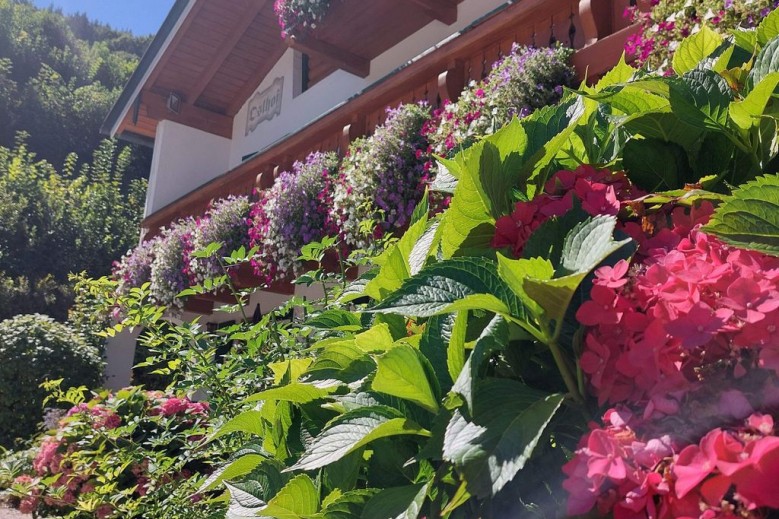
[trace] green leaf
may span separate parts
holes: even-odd
[[[756,30],[757,41],[764,46],[771,40],[779,36],[779,10],[774,9],[761,21]]]
[[[258,466],[268,459],[260,454],[246,454],[227,464],[213,472],[200,487],[197,492],[201,493],[210,490],[223,481],[233,479],[250,473]]]
[[[404,280],[411,276],[411,269],[409,258],[414,247],[420,238],[424,235],[427,228],[427,212],[422,218],[412,225],[404,234],[399,241],[392,246],[385,254],[385,261],[378,273],[365,287],[365,294],[379,301],[401,286]]]
[[[745,50],[751,54],[755,52],[757,47],[757,31],[753,29],[732,29],[728,32],[734,37],[734,43],[739,47]]]
[[[533,316],[539,316],[542,309],[538,302],[531,297],[525,290],[525,280],[529,277],[540,280],[551,279],[554,275],[554,267],[550,261],[541,257],[526,259],[514,260],[498,254],[498,272],[501,277],[523,302]]]
[[[709,56],[721,45],[723,41],[722,37],[707,26],[703,25],[700,31],[684,39],[674,53],[672,65],[676,74],[680,76],[696,68],[700,62]]]
[[[627,82],[632,78],[636,71],[633,67],[627,64],[625,60],[625,54],[623,52],[618,63],[599,79],[595,86],[595,91],[601,91],[606,87]]]
[[[485,497],[496,494],[522,470],[532,455],[547,426],[563,401],[563,395],[545,395],[518,382],[508,379],[486,379],[479,384],[474,399],[473,420],[469,421],[457,410],[447,428],[443,451],[444,459],[453,463],[463,474],[469,493],[479,497]]]
[[[309,476],[301,474],[291,480],[269,501],[267,506],[260,511],[259,516],[278,519],[299,519],[306,518],[319,510],[319,492]]]
[[[339,309],[329,309],[306,321],[307,326],[318,329],[344,331],[357,331],[362,328],[360,320],[358,315],[354,313]]]
[[[320,513],[312,517],[312,519],[353,519],[362,515],[362,512],[366,504],[378,491],[377,489],[365,489],[347,492],[340,496],[336,499],[326,504]]]
[[[738,101],[731,103],[730,110],[730,117],[737,126],[745,130],[759,124],[767,104],[771,99],[779,83],[779,72],[773,72],[766,75],[749,93],[742,101]]]
[[[425,190],[422,200],[418,203],[413,212],[411,216],[410,223],[411,226],[422,220],[427,221],[430,209],[429,204],[429,190],[425,188]]]
[[[439,407],[431,382],[428,379],[423,364],[424,358],[419,351],[410,346],[401,344],[378,358],[377,363],[378,368],[372,383],[372,390],[414,402],[432,413],[437,413]]]
[[[363,408],[348,412],[334,419],[322,433],[313,440],[302,457],[291,469],[307,471],[321,468],[339,460],[355,450],[377,439],[401,435],[431,436],[429,432],[410,420],[403,418],[398,410],[387,407],[375,406]]]
[[[432,317],[428,320],[420,342],[420,352],[425,356],[432,367],[439,386],[444,394],[448,392],[453,382],[453,378],[450,378],[447,367],[447,348],[451,345],[452,331],[454,320],[454,315],[441,315]]]
[[[471,411],[474,411],[474,397],[480,378],[481,380],[483,366],[493,353],[503,350],[509,342],[509,330],[505,320],[499,316],[495,316],[484,329],[476,342],[473,350],[456,379],[451,391],[462,396]]]
[[[771,73],[775,72],[779,72],[779,37],[773,39],[763,47],[755,59],[752,70],[747,78],[746,91],[748,94],[753,89],[767,76]]]
[[[230,420],[216,430],[214,434],[210,437],[209,441],[213,440],[234,432],[240,432],[250,434],[257,436],[262,436],[263,432],[262,421],[262,414],[260,411],[250,410],[241,413]]]
[[[733,95],[728,83],[722,76],[711,70],[693,70],[684,75],[682,82],[687,88],[687,90],[682,89],[682,85],[672,81],[670,96],[671,107],[687,122],[707,129],[722,130],[728,120],[728,111]]]
[[[731,198],[718,206],[708,225],[703,230],[716,236],[728,244],[773,255],[779,257],[779,175],[774,174],[760,177],[739,187],[733,194]]]
[[[446,351],[446,366],[452,381],[456,381],[465,365],[466,353],[466,337],[469,315],[469,311],[461,311],[456,314],[451,328],[450,337]]]
[[[427,488],[427,483],[419,483],[419,484],[402,487],[397,487],[385,489],[376,494],[367,504],[362,515],[362,519],[416,519],[420,516],[421,509],[425,499]]]
[[[267,503],[255,494],[241,488],[237,485],[225,482],[225,487],[229,490],[230,497],[226,519],[249,517],[255,517],[261,508],[262,509]]]
[[[455,192],[458,182],[457,178],[451,171],[448,165],[453,165],[455,161],[448,161],[444,159],[439,159],[438,162],[437,172],[435,178],[430,186],[430,190],[438,192],[448,193],[451,194]]]
[[[674,189],[681,187],[688,176],[690,168],[685,150],[679,145],[675,143],[652,138],[646,139],[631,139],[626,143],[623,154],[623,164],[632,182],[646,191],[651,193],[656,191]]]
[[[389,324],[385,323],[380,323],[375,325],[365,332],[355,336],[354,341],[355,346],[366,353],[383,352],[393,348],[395,341],[390,330]]]
[[[525,310],[521,302],[499,277],[495,263],[487,259],[466,257],[447,260],[424,268],[420,273],[404,282],[400,289],[390,295],[369,311],[384,313],[395,313],[423,317],[428,317],[438,314],[450,312],[457,302],[474,295],[489,296],[494,300],[503,305],[510,315],[522,318],[525,314]]]
[[[341,343],[327,346],[325,350],[319,354],[306,373],[312,380],[325,380],[336,379],[347,383],[356,381],[366,376],[375,369],[375,365],[368,355],[353,344]]]
[[[251,395],[243,401],[247,403],[267,400],[292,402],[298,404],[303,404],[327,398],[340,390],[343,386],[337,384],[333,384],[326,386],[317,386],[305,383],[294,382],[287,385],[270,389]]]
[[[629,237],[619,241],[614,240],[613,236],[617,221],[614,216],[599,216],[580,223],[566,236],[561,259],[561,265],[556,268],[556,275],[564,274],[588,273],[611,254],[632,241]]]

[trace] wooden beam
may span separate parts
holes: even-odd
[[[424,13],[432,18],[441,22],[447,25],[451,25],[457,21],[458,14],[457,5],[449,0],[408,0],[422,9]]]
[[[149,76],[145,84],[145,88],[151,88],[154,84],[162,71],[165,69],[165,65],[170,56],[175,50],[185,35],[187,31],[202,10],[207,1],[203,0],[196,0],[196,2],[185,19],[181,24],[167,49],[165,54],[161,58],[154,69]]]
[[[315,56],[341,69],[363,78],[367,77],[370,72],[370,60],[366,58],[359,56],[349,51],[310,36],[303,38],[292,36],[287,38],[287,42],[290,47],[311,56]]]
[[[208,65],[201,75],[199,80],[186,94],[191,104],[196,104],[197,100],[201,95],[223,64],[226,59],[262,10],[270,0],[249,0],[247,9],[241,14],[240,23],[233,30],[231,34],[220,46],[216,53],[210,60]]]
[[[579,13],[585,40],[585,45],[591,45],[603,37],[612,33],[612,16],[613,8],[611,0],[582,0],[579,4]]]
[[[268,73],[283,55],[287,48],[283,41],[279,38],[275,51],[267,55],[266,57],[252,73],[250,80],[247,80],[241,90],[236,94],[234,99],[227,109],[227,115],[233,116],[239,111],[249,98],[260,85]]]
[[[178,114],[167,109],[167,101],[165,97],[150,91],[143,91],[143,103],[149,116],[158,121],[169,120],[210,133],[230,139],[232,138],[232,118],[224,115],[213,112],[182,102]]]

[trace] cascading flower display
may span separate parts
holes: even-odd
[[[124,294],[128,293],[130,289],[139,287],[151,280],[151,268],[154,257],[154,251],[158,239],[153,239],[145,241],[135,248],[127,252],[119,261],[114,262],[112,275],[118,282],[117,293]]]
[[[207,258],[189,258],[188,267],[190,282],[200,284],[206,279],[211,279],[224,274],[219,259],[233,251],[249,244],[248,227],[248,220],[250,205],[247,196],[231,196],[214,202],[203,217],[196,220],[196,225],[191,238],[191,247],[193,251],[205,249],[212,243],[222,244],[215,254]]]
[[[492,65],[492,69],[481,82],[472,82],[461,94],[457,102],[449,103],[435,114],[434,120],[439,122],[428,125],[426,131],[436,154],[447,156],[470,144],[479,138],[493,133],[508,123],[515,116],[523,117],[544,106],[556,103],[561,97],[564,86],[571,86],[575,74],[569,63],[573,50],[560,45],[548,48],[535,48],[515,44],[507,55]]]
[[[625,44],[626,55],[635,57],[639,65],[645,65],[652,70],[669,71],[675,50],[683,39],[699,31],[704,24],[725,36],[729,30],[739,28],[743,29],[755,27],[771,10],[779,6],[778,0],[650,0],[651,9],[647,12],[643,12],[636,7],[628,7],[623,15],[632,22],[640,24],[641,31],[629,37]]]
[[[430,116],[429,108],[423,104],[406,104],[394,109],[388,109],[386,122],[375,130],[372,136],[354,141],[344,159],[334,192],[332,217],[347,245],[357,248],[367,248],[371,245],[372,239],[406,226],[416,206],[423,196],[432,165],[428,141],[421,131]],[[365,222],[371,222],[372,235],[362,232]]]
[[[251,245],[259,248],[253,263],[257,274],[267,282],[283,278],[299,269],[298,257],[303,246],[336,232],[329,210],[332,203],[334,184],[339,161],[336,154],[315,152],[309,155],[305,162],[296,162],[291,171],[281,173],[271,188],[259,194],[259,200],[252,206],[248,231]]]
[[[330,7],[331,0],[275,0],[274,5],[274,9],[275,13],[278,17],[278,22],[281,29],[281,36],[284,40],[289,36],[293,36],[309,29],[315,29],[327,13]]]
[[[191,218],[180,220],[167,229],[163,229],[153,248],[153,258],[150,279],[151,284],[150,289],[152,298],[159,304],[179,309],[183,308],[183,300],[176,296],[182,291],[190,286],[190,280],[188,255],[192,250],[192,237],[196,227],[196,222]]]

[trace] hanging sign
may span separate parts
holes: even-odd
[[[260,123],[270,120],[281,113],[284,77],[277,77],[267,89],[257,93],[250,99],[248,109],[247,115],[246,134],[247,136],[255,130]]]

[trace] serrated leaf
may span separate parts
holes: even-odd
[[[419,484],[401,487],[388,488],[381,491],[372,498],[366,505],[361,518],[364,519],[418,519],[425,499],[427,488],[427,483],[419,483]]]
[[[779,256],[779,175],[774,174],[760,177],[739,187],[733,193],[731,198],[718,206],[708,225],[703,228],[704,232],[711,233],[727,243],[739,247]]]
[[[750,53],[754,53],[757,46],[757,31],[754,29],[732,29],[728,32],[733,36],[736,45]]]
[[[416,403],[432,413],[436,413],[439,408],[436,396],[430,381],[427,377],[423,362],[422,354],[413,347],[401,344],[376,359],[378,367],[371,386],[374,391],[386,394]]]
[[[766,77],[771,73],[775,72],[779,72],[779,37],[773,39],[764,46],[758,54],[753,65],[752,70],[749,75],[747,80],[746,91],[748,93]]]
[[[306,404],[318,400],[327,398],[340,390],[342,386],[336,383],[326,386],[315,386],[311,384],[296,382],[286,385],[270,389],[251,395],[244,400],[246,403],[269,400],[274,401],[284,401],[299,404]]]
[[[309,476],[301,474],[289,481],[268,503],[257,515],[264,517],[276,519],[299,519],[306,518],[318,511],[319,507],[319,492]]]
[[[254,410],[249,410],[241,413],[233,418],[217,429],[209,439],[209,441],[216,439],[235,432],[239,432],[258,436],[262,436],[263,432],[262,421],[262,412]]]
[[[438,231],[440,224],[440,220],[436,220],[431,223],[427,229],[414,245],[408,257],[408,265],[410,275],[416,275],[424,266],[427,260],[431,255],[435,255],[436,250],[440,241],[440,235]]]
[[[646,191],[651,193],[657,191],[677,188],[683,185],[689,173],[690,168],[687,162],[687,156],[683,148],[677,144],[650,138],[651,139],[631,139],[624,148],[623,164],[632,182]]]
[[[442,159],[438,159],[437,173],[430,187],[430,190],[440,192],[452,194],[454,193],[458,183],[458,178],[451,172],[451,168],[447,166],[452,166],[455,162]]]
[[[560,266],[556,268],[556,277],[577,273],[586,273],[590,271],[612,253],[631,242],[630,238],[618,241],[614,240],[613,236],[616,225],[616,218],[612,216],[598,216],[578,224],[567,236],[563,248]]]
[[[304,323],[310,327],[318,329],[344,331],[356,331],[362,328],[359,317],[354,313],[339,309],[329,309],[308,320]]]
[[[382,352],[393,348],[395,341],[390,330],[389,324],[385,323],[380,323],[375,325],[368,330],[354,337],[354,345],[361,350],[367,353]]]
[[[302,457],[290,470],[299,470],[308,471],[323,467],[337,461],[357,449],[377,439],[401,435],[430,436],[429,432],[412,421],[402,417],[400,412],[389,407],[377,406],[354,410],[346,413],[334,419],[322,433],[313,440]]]
[[[674,53],[672,65],[675,72],[680,76],[696,68],[700,62],[709,56],[720,46],[723,41],[722,37],[707,26],[703,25],[700,31],[682,40],[678,47]]]
[[[451,344],[452,330],[454,319],[454,315],[441,315],[430,318],[427,322],[420,343],[420,351],[427,359],[432,367],[440,388],[443,394],[447,393],[453,383],[453,379],[449,376],[447,368],[447,347]]]
[[[363,510],[366,504],[379,490],[377,489],[366,489],[362,490],[356,490],[345,493],[332,502],[327,504],[319,514],[312,516],[312,519],[353,519],[361,516]]]
[[[502,304],[511,315],[520,318],[525,316],[525,310],[521,302],[498,276],[496,264],[488,259],[467,257],[453,259],[430,265],[408,280],[395,292],[368,311],[384,313],[396,313],[424,317],[450,312],[452,308],[456,308],[456,304],[469,296],[488,296]]]
[[[477,340],[471,353],[459,374],[452,388],[453,393],[461,395],[472,412],[474,408],[474,395],[480,379],[483,366],[493,353],[504,349],[508,343],[509,337],[509,331],[505,319],[496,315],[484,329]]]
[[[236,485],[225,482],[224,483],[230,494],[230,498],[226,518],[228,519],[250,517],[257,517],[257,513],[267,504],[262,499],[240,488]]]
[[[766,16],[761,21],[756,30],[757,41],[761,45],[766,45],[771,40],[779,36],[779,10],[774,9]]]
[[[731,103],[730,110],[730,116],[734,123],[739,127],[746,130],[759,123],[767,104],[772,97],[779,83],[779,72],[773,72],[766,75],[749,93],[742,101],[738,101]]]
[[[428,219],[426,212],[422,218],[412,225],[396,243],[385,253],[385,261],[378,273],[365,287],[364,293],[376,300],[381,300],[387,295],[401,286],[404,280],[411,276],[411,269],[409,258],[414,247],[418,241],[424,234],[427,228]]]
[[[198,489],[198,494],[210,490],[223,481],[233,479],[250,473],[258,466],[268,459],[260,454],[247,454],[234,460],[214,471]]]
[[[527,463],[550,421],[564,400],[563,395],[545,395],[518,382],[508,379],[486,379],[481,382],[474,397],[473,421],[468,421],[461,412],[456,411],[446,430],[443,453],[445,459],[455,464],[464,477],[469,492],[475,496],[484,497],[497,494]]]
[[[627,82],[632,78],[636,71],[637,70],[626,63],[624,51],[618,63],[599,79],[595,86],[595,92],[600,91],[606,87]]]

